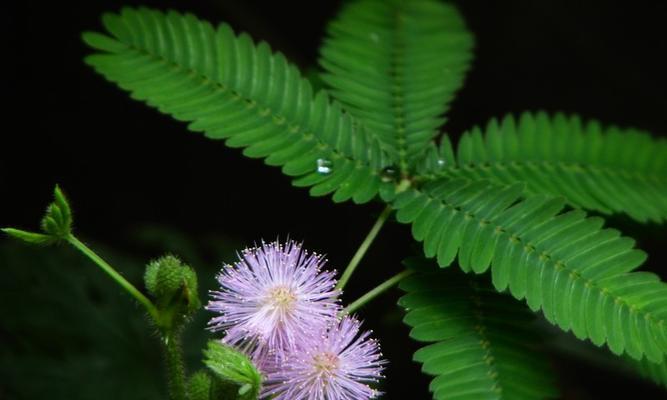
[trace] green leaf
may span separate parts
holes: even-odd
[[[33,244],[51,244],[54,240],[51,236],[22,230],[11,228],[3,228],[1,231],[10,236],[25,242]]]
[[[274,54],[265,42],[257,44],[246,34],[235,35],[229,25],[221,24],[216,28],[189,14],[125,8],[120,14],[106,14],[103,19],[110,36],[85,32],[83,41],[100,52],[86,57],[86,62],[107,78],[129,92],[134,99],[140,100],[182,121],[188,121],[190,130],[201,132],[214,139],[225,139],[228,146],[245,148],[244,153],[247,157],[264,158],[267,165],[282,166],[283,173],[295,177],[295,186],[312,186],[311,194],[317,196],[333,193],[334,201],[353,200],[358,203],[367,202],[375,196],[382,184],[379,173],[388,161],[378,142],[365,132],[358,123],[337,104],[331,102],[325,91],[314,93],[310,83],[279,53]],[[322,163],[327,165],[326,169],[319,168]]]
[[[399,222],[412,223],[413,236],[424,243],[424,250],[428,257],[436,256],[440,267],[448,267],[458,253],[459,266],[466,272],[482,273],[491,268],[493,283],[497,290],[503,291],[508,288],[514,297],[526,300],[532,310],[542,309],[546,318],[564,330],[571,330],[580,339],[587,338],[599,346],[606,343],[615,354],[627,353],[636,360],[645,357],[659,363],[667,351],[667,287],[656,275],[646,272],[633,272],[646,258],[645,253],[634,248],[634,241],[611,229],[601,229],[604,220],[597,218],[586,218],[584,212],[577,210],[561,213],[564,201],[543,196],[532,196],[520,202],[521,186],[499,187],[486,182],[459,179],[435,181],[420,190],[411,189],[399,195],[394,204]]]
[[[540,338],[530,324],[534,317],[511,297],[494,292],[492,287],[480,280],[451,271],[422,272],[405,279],[400,285],[401,289],[407,292],[398,302],[408,311],[403,321],[412,328],[410,334],[413,339],[428,343],[435,342],[419,349],[413,359],[423,364],[422,370],[427,374],[437,376],[429,385],[435,399],[541,399],[557,397],[558,393],[554,385],[554,375],[539,348]]]
[[[253,364],[244,354],[236,350],[217,341],[209,341],[207,349],[204,352],[205,358],[204,363],[218,378],[238,385],[238,399],[243,400],[254,400],[258,397],[261,387],[262,377]]]
[[[603,128],[596,121],[584,122],[576,116],[569,117],[559,114],[551,117],[544,113],[523,113],[517,121],[510,115],[500,121],[492,120],[483,131],[476,127],[461,137],[456,150],[456,158],[448,140],[443,141],[438,152],[432,149],[422,164],[424,176],[428,179],[451,178],[488,179],[500,184],[526,183],[527,194],[548,194],[565,197],[570,206],[606,213],[625,213],[637,221],[664,222],[667,218],[667,140],[651,136],[636,129]]]
[[[462,83],[472,57],[473,36],[466,30],[462,17],[454,6],[437,1],[427,0],[406,1],[394,0],[363,0],[350,3],[328,27],[328,36],[321,50],[320,64],[325,71],[322,78],[332,89],[333,96],[339,100],[377,136],[404,174],[437,133],[444,120],[442,116]]]

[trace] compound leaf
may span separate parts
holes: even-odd
[[[431,383],[430,388],[436,400],[490,399],[498,400],[543,399],[557,397],[553,376],[546,359],[539,349],[540,337],[530,325],[533,315],[520,304],[507,295],[499,294],[489,285],[476,278],[452,271],[424,272],[413,275],[402,282],[399,287],[407,293],[398,302],[408,311],[403,321],[412,328],[410,335],[415,340],[430,343],[416,352],[413,359],[423,364],[422,371],[436,377]]]
[[[434,181],[420,189],[410,189],[398,196],[394,203],[399,221],[412,224],[413,237],[424,242],[425,255],[436,258],[440,267],[448,267],[457,255],[460,267],[467,272],[483,273],[491,268],[493,285],[500,291],[508,289],[516,299],[525,299],[532,310],[541,309],[548,320],[566,331],[571,330],[580,339],[587,338],[599,346],[606,343],[614,354],[626,353],[637,360],[645,356],[653,362],[661,362],[667,350],[667,286],[654,274],[646,272],[632,272],[646,259],[646,254],[634,248],[634,241],[611,229],[602,229],[602,218],[587,218],[580,209],[562,213],[564,202],[544,195],[532,196],[522,200],[522,184],[500,187],[487,182],[458,179]]]
[[[189,14],[183,15],[175,12],[163,13],[147,9],[124,8],[120,14],[106,14],[102,20],[110,35],[84,33],[84,41],[99,52],[86,57],[86,62],[97,71],[129,92],[134,99],[141,100],[179,120],[189,122],[188,128],[214,139],[225,139],[228,146],[245,148],[244,154],[250,157],[265,158],[268,165],[281,166],[284,173],[296,177],[294,184],[298,186],[312,186],[311,194],[318,196],[332,193],[335,201],[353,200],[358,203],[367,202],[377,194],[382,184],[380,174],[387,161],[379,143],[363,131],[359,124],[323,91],[314,93],[310,83],[279,53],[273,53],[265,42],[257,44],[246,34],[236,35],[228,25],[222,24],[216,27]]]
[[[624,213],[638,221],[662,222],[667,220],[667,140],[652,137],[646,133],[635,129],[603,128],[595,121],[585,123],[578,117],[559,114],[551,117],[544,113],[523,113],[518,120],[511,116],[506,117],[500,122],[492,120],[485,129],[475,128],[462,135],[455,152],[447,139],[442,142],[439,151],[431,151],[422,164],[427,179],[451,178],[488,179],[496,183],[510,185],[517,182],[525,183],[528,194],[547,194],[565,197],[570,206],[606,213]]]
[[[363,0],[350,3],[328,27],[328,36],[321,50],[320,64],[325,71],[321,79],[331,87],[331,92],[350,112],[361,120],[381,141],[404,175],[435,135],[444,121],[443,116],[456,91],[461,87],[472,56],[473,36],[467,31],[462,17],[454,6],[439,1],[427,0],[404,1],[398,0]]]

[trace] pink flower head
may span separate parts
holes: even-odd
[[[366,400],[375,398],[381,393],[367,385],[382,377],[384,361],[377,341],[369,337],[370,331],[359,334],[360,322],[352,317],[345,317],[333,325],[321,335],[315,336],[287,355],[285,359],[267,373],[263,397],[274,396],[273,400]]]
[[[298,243],[289,240],[284,246],[277,241],[270,243],[264,243],[259,247],[244,250],[234,265],[225,265],[217,278],[222,290],[211,292],[213,299],[206,308],[221,314],[210,321],[210,328],[215,331],[225,330],[224,343],[243,348],[261,366],[265,361],[267,354],[277,354],[294,348],[296,344],[326,326],[341,311],[337,298],[339,291],[335,290],[336,281],[332,272],[320,270],[325,263],[321,255],[304,251]]]

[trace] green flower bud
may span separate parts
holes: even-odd
[[[54,189],[54,200],[47,208],[45,215],[42,220],[41,227],[44,232],[58,239],[66,239],[69,235],[71,233],[72,221],[71,209],[61,189],[57,185]]]
[[[181,262],[176,256],[168,255],[147,264],[144,279],[147,290],[156,300],[156,305],[160,314],[159,327],[171,329],[180,325],[197,311],[201,305],[198,294],[198,286],[196,273],[192,268]]]

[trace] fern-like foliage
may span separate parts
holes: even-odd
[[[646,256],[642,251],[633,248],[635,242],[612,229],[602,229],[602,218],[586,218],[584,212],[577,210],[561,213],[564,206],[563,200],[540,195],[521,200],[522,184],[501,188],[488,182],[459,179],[433,182],[420,190],[412,189],[400,194],[393,205],[398,209],[397,220],[411,224],[414,237],[424,243],[425,254],[429,257],[437,256],[438,264],[443,267],[450,265],[458,253],[458,263],[464,271],[485,272],[490,266],[494,287],[500,291],[508,289],[516,299],[525,299],[532,310],[542,309],[547,319],[567,331],[571,329],[578,338],[588,338],[597,345],[607,344],[614,354],[627,353],[638,360],[644,355],[654,362],[660,362],[667,351],[667,287],[656,275],[646,272],[631,272],[643,262]]]
[[[398,301],[408,312],[403,321],[412,327],[410,335],[413,339],[424,342],[436,342],[422,348],[415,353],[414,360],[423,363],[423,372],[437,377],[431,382],[430,389],[437,400],[490,399],[500,400],[541,399],[558,397],[553,382],[553,374],[539,348],[540,339],[530,325],[533,315],[509,296],[496,293],[490,285],[476,278],[452,271],[420,272],[401,282],[400,288],[408,293]]]
[[[84,40],[101,53],[88,56],[85,61],[107,78],[131,93],[133,98],[142,100],[179,120],[188,121],[190,130],[204,132],[209,138],[222,139],[231,147],[245,147],[244,154],[250,157],[266,157],[266,164],[281,166],[284,173],[298,178],[293,182],[298,186],[312,186],[311,195],[323,195],[334,192],[334,201],[354,200],[359,203],[367,202],[376,195],[382,183],[380,174],[387,161],[379,143],[363,131],[360,126],[322,91],[314,94],[310,84],[281,54],[274,54],[266,43],[255,44],[247,34],[235,35],[229,26],[222,24],[216,28],[192,16],[171,12],[167,14],[151,10],[126,8],[119,14],[105,14],[103,21],[111,36],[94,33],[84,33]]]
[[[382,142],[403,174],[407,174],[409,168],[431,141],[444,121],[442,116],[455,93],[460,87],[472,56],[472,36],[465,28],[463,20],[456,8],[451,5],[432,0],[363,0],[348,4],[328,28],[328,36],[321,49],[320,63],[325,71],[322,78],[332,89],[333,96],[340,100],[350,112],[361,120]]]
[[[565,197],[571,206],[606,213],[625,213],[640,222],[650,221],[659,222],[667,220],[667,140],[654,138],[643,132],[631,129],[603,128],[596,122],[583,122],[576,116],[569,117],[559,114],[551,117],[544,113],[523,113],[517,121],[511,115],[500,121],[491,120],[484,131],[477,127],[462,135],[455,152],[448,139],[444,138],[438,151],[432,150],[424,162],[426,179],[466,177],[473,180],[488,179],[501,184],[525,182],[529,194],[546,193]]]

